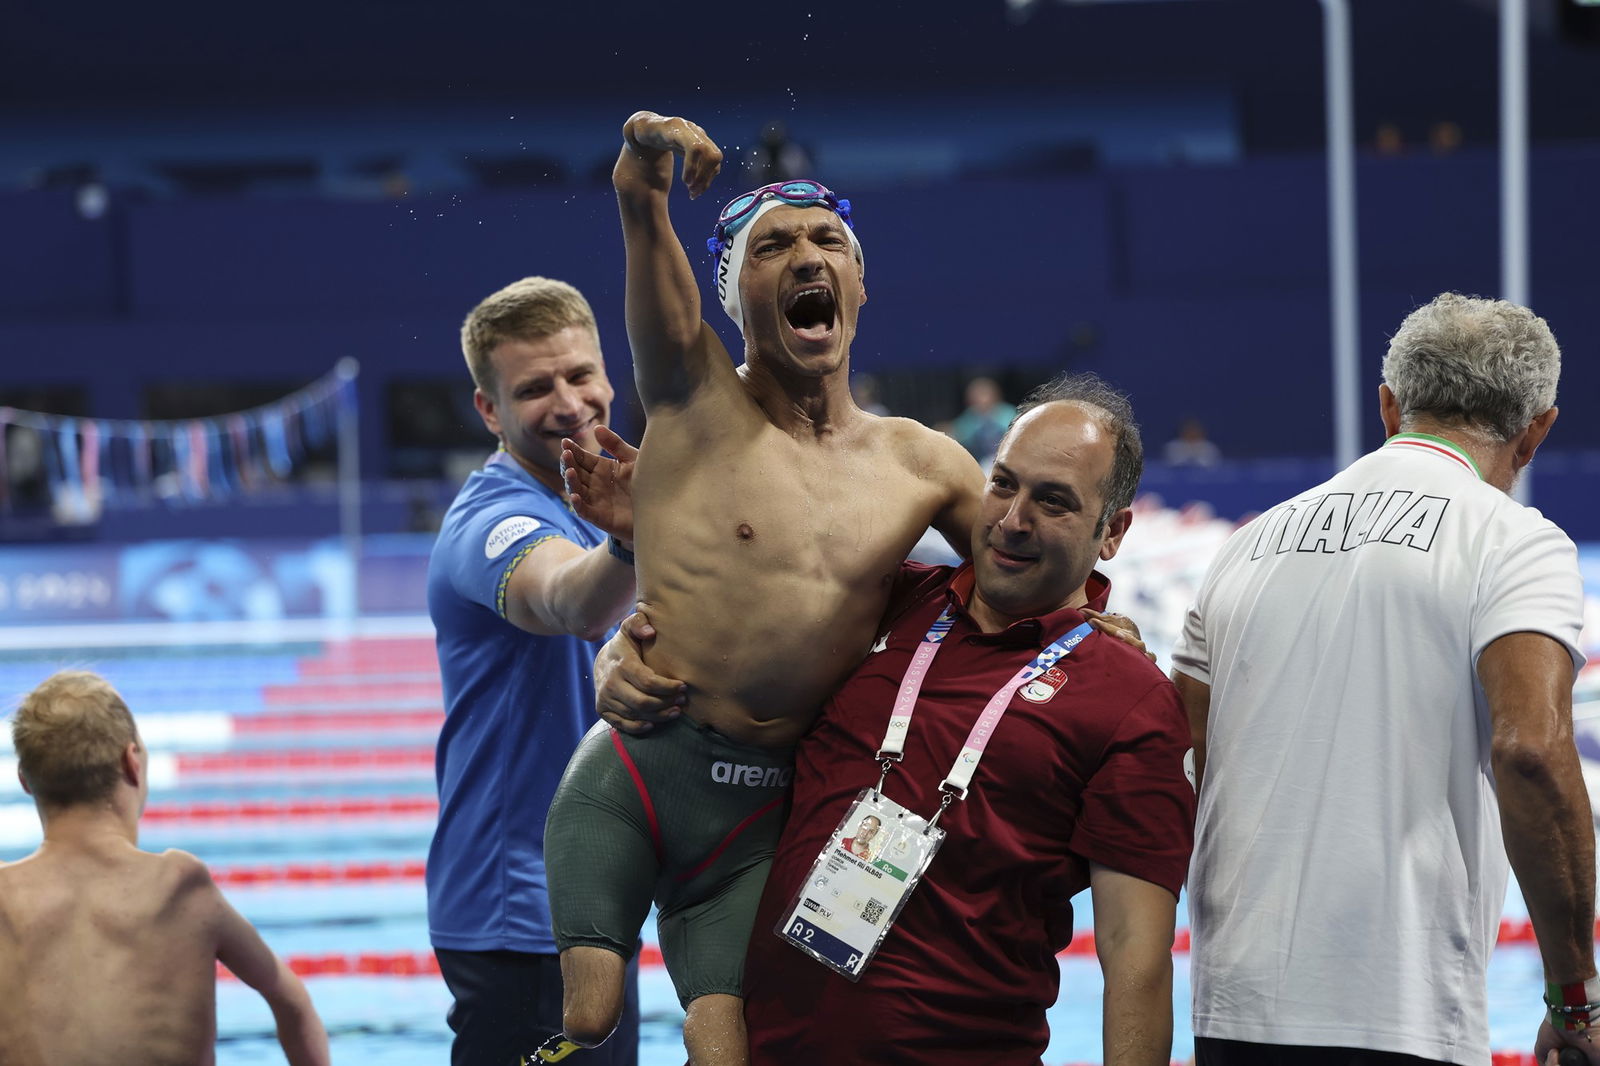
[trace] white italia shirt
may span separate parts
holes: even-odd
[[[1564,645],[1581,666],[1582,587],[1573,542],[1555,525],[1485,482],[1467,454],[1441,438],[1403,433],[1316,488],[1273,508],[1234,534],[1211,565],[1174,654],[1175,669],[1211,686],[1207,752],[1189,884],[1195,1035],[1265,1043],[1357,1047],[1469,1064],[1489,1063],[1485,971],[1497,932],[1508,872],[1489,757],[1490,718],[1475,668],[1480,653],[1497,638],[1516,631],[1543,632]]]

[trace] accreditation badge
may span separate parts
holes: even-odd
[[[807,954],[853,981],[859,978],[945,838],[946,832],[873,789],[862,789],[827,842],[774,932]]]

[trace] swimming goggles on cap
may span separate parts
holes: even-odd
[[[759,206],[768,199],[778,199],[791,206],[810,206],[823,205],[834,211],[847,226],[853,227],[850,216],[850,200],[839,198],[830,190],[816,181],[800,179],[768,185],[738,196],[725,206],[707,243],[708,250],[714,255],[720,255],[731,243],[737,232],[753,218]]]

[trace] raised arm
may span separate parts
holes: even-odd
[[[1104,976],[1103,1031],[1103,1055],[1106,1066],[1168,1066],[1172,1037],[1172,949],[1175,921],[1176,899],[1167,889],[1099,864],[1092,864],[1090,873],[1096,950]]]
[[[1595,850],[1591,807],[1573,737],[1571,695],[1574,677],[1572,659],[1560,642],[1542,634],[1517,631],[1493,641],[1479,657],[1478,673],[1488,701],[1492,726],[1491,751],[1507,854],[1528,908],[1543,961],[1546,981],[1560,985],[1578,984],[1594,978]],[[1585,1062],[1600,1063],[1600,1046],[1585,1039],[1586,1032],[1555,1030],[1546,1020],[1537,1038],[1536,1055],[1542,1062],[1555,1049],[1574,1046],[1585,1054]]]
[[[626,250],[626,320],[638,392],[647,412],[662,404],[682,404],[720,366],[732,370],[725,347],[702,318],[700,294],[686,253],[672,227],[667,204],[677,156],[683,157],[683,179],[692,199],[704,192],[721,167],[722,152],[700,127],[689,120],[642,111],[630,116],[623,128],[623,145],[613,172]]]

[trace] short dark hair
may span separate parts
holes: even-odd
[[[1104,503],[1095,532],[1098,536],[1112,515],[1131,504],[1137,492],[1143,469],[1142,438],[1128,396],[1095,374],[1064,372],[1054,379],[1033,389],[1018,407],[1012,425],[1027,412],[1046,404],[1060,402],[1076,403],[1091,408],[1099,414],[1102,427],[1115,437],[1113,467],[1100,486]]]

